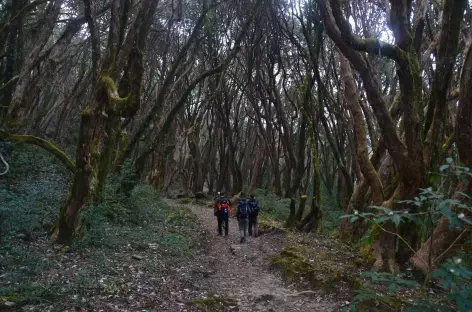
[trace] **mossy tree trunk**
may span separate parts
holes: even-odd
[[[382,205],[394,209],[407,209],[416,213],[416,208],[411,206],[394,204],[397,200],[410,199],[416,194],[418,188],[424,183],[425,177],[424,156],[421,141],[421,111],[423,102],[420,60],[418,53],[421,43],[425,16],[417,13],[412,24],[410,17],[413,8],[405,1],[391,1],[391,7],[389,19],[391,28],[395,38],[395,45],[370,39],[362,39],[356,36],[351,32],[349,24],[343,15],[341,2],[337,1],[318,0],[327,32],[329,36],[352,65],[357,70],[364,85],[367,97],[379,125],[383,140],[399,174],[399,178],[394,180],[394,191]],[[379,54],[396,62],[400,88],[400,99],[399,106],[403,115],[401,129],[404,133],[404,144],[400,139],[381,92],[379,81],[364,57],[360,52],[367,52],[373,54]],[[442,27],[449,39],[442,41],[448,44],[442,50],[443,59],[442,68],[437,68],[436,77],[442,76],[447,78],[450,73],[450,63],[456,54],[458,25],[449,20],[453,11],[457,13],[454,17],[458,21],[462,20],[464,0],[459,1],[446,1],[443,10],[444,21]],[[395,250],[405,254],[411,253],[406,246],[397,243],[394,235],[382,231],[378,236],[376,247],[377,260],[375,264],[377,268],[388,266],[394,272],[398,270],[395,257]],[[401,235],[408,240],[410,245],[415,246],[417,242],[417,234],[416,227],[409,225],[398,228]],[[439,98],[431,100],[437,101],[436,106],[439,110],[447,88],[447,81],[438,81],[434,85],[438,86],[437,92],[441,93]],[[418,1],[414,12],[424,12],[424,2]],[[392,223],[386,223],[385,228],[390,232],[396,231]],[[375,197],[376,191],[369,182],[369,187]],[[433,125],[432,138],[436,131]],[[426,153],[428,162],[431,154]]]
[[[93,6],[90,0],[84,0],[86,18],[91,36],[92,48],[92,74],[94,85],[92,101],[84,108],[81,118],[76,157],[76,171],[69,196],[60,212],[57,237],[58,243],[71,243],[79,224],[79,215],[91,196],[104,187],[99,185],[106,179],[108,163],[112,153],[105,153],[106,157],[102,156],[107,144],[104,139],[108,130],[114,130],[117,126],[115,116],[121,116],[130,112],[135,112],[139,106],[139,97],[143,70],[142,63],[143,51],[138,48],[143,48],[152,16],[153,17],[156,4],[150,0],[142,1],[141,12],[145,13],[144,18],[138,14],[139,19],[136,23],[141,26],[132,29],[137,33],[128,32],[128,38],[133,38],[132,42],[136,43],[128,55],[123,56],[127,61],[128,67],[125,71],[124,79],[129,79],[129,91],[127,97],[119,98],[119,91],[112,76],[116,76],[115,70],[123,60],[118,57],[118,48],[120,28],[120,0],[114,0],[112,6],[112,17],[110,21],[108,44],[103,61],[100,63],[100,49],[96,17]]]
[[[22,143],[35,145],[40,147],[52,154],[60,161],[74,174],[76,170],[76,166],[68,156],[54,144],[44,139],[37,137],[29,135],[16,135],[10,134],[4,131],[0,130],[0,141],[5,140],[11,141],[17,143]]]
[[[465,167],[472,168],[472,91],[471,87],[472,83],[472,46],[469,46],[461,75],[459,105],[457,112],[455,134],[457,141],[456,145],[458,150],[460,160]],[[448,217],[443,216],[434,230],[431,236],[415,254],[411,260],[414,266],[422,270],[423,272],[428,273],[444,259],[453,255],[461,241],[460,237],[464,232],[455,227],[451,228]],[[470,177],[466,177],[465,180],[462,180],[457,187],[454,199],[462,201],[467,200],[461,194],[471,194],[472,190],[472,182]],[[450,208],[460,213],[457,207],[453,206]]]
[[[393,204],[395,200],[411,198],[423,181],[423,168],[421,151],[419,119],[419,112],[421,105],[421,79],[419,71],[418,61],[413,44],[408,17],[410,7],[406,8],[406,3],[392,2],[390,18],[397,45],[391,45],[384,43],[372,45],[368,40],[358,38],[352,35],[349,24],[342,14],[342,7],[338,1],[332,1],[331,5],[325,0],[318,0],[321,10],[325,26],[328,34],[343,54],[359,73],[364,84],[367,96],[376,117],[388,151],[399,168],[401,176],[400,183],[392,197],[382,205],[394,208]],[[396,127],[391,118],[384,99],[381,93],[379,81],[374,75],[366,60],[359,51],[378,53],[380,48],[380,54],[396,60],[398,67],[398,75],[400,79],[401,107],[403,113],[406,145],[405,146],[396,132]],[[395,236],[382,231],[377,246],[380,250],[376,253],[378,257],[375,266],[379,268],[387,264],[392,272],[398,271],[395,256]],[[391,230],[392,224],[385,224],[387,228]]]
[[[119,85],[118,91],[118,95],[128,100],[120,101],[113,105],[106,108],[107,117],[106,122],[106,133],[103,151],[101,155],[98,176],[98,183],[94,198],[97,202],[101,200],[113,159],[117,157],[116,149],[119,137],[121,136],[121,118],[132,118],[140,108],[141,88],[144,71],[143,62],[143,55],[146,48],[146,42],[157,6],[156,1],[146,0],[143,3],[131,27],[134,32],[128,32],[125,40],[122,37],[125,30],[120,28],[118,34],[118,38],[114,37],[113,42],[117,63],[113,67],[111,77],[118,77],[118,71],[121,63],[126,64],[124,68],[124,73]],[[113,15],[120,15],[121,20],[115,17],[113,23],[115,28],[122,27],[126,27],[126,23],[129,13],[129,7],[125,3],[124,7],[120,11],[119,7],[114,7]],[[121,59],[120,52],[127,50],[129,45],[131,48],[127,56],[122,55],[121,57],[127,59]],[[119,45],[123,42],[123,46]]]

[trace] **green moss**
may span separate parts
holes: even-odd
[[[69,157],[64,152],[51,142],[42,138],[30,135],[21,135],[11,134],[4,131],[0,130],[0,140],[8,140],[17,143],[32,144],[40,147],[52,154],[58,159],[73,173],[77,170],[75,165]]]
[[[455,141],[455,133],[452,133],[448,138],[444,144],[442,146],[442,152],[444,153],[448,150]]]
[[[180,204],[189,204],[191,202],[190,198],[186,197],[182,198],[177,202]]]
[[[5,296],[0,296],[0,303],[9,302],[21,302],[23,298],[23,297],[16,295],[9,295]]]
[[[286,232],[286,231],[281,224],[281,223],[275,220],[270,219],[266,218],[262,215],[259,219],[259,233],[269,232],[274,230],[277,231],[282,232]]]
[[[340,231],[336,230],[331,232],[330,232],[329,236],[330,238],[335,239],[340,238],[340,237],[342,233]]]
[[[185,220],[192,220],[196,219],[190,208],[184,207],[179,207],[179,208],[172,212],[167,216],[165,220],[165,224],[171,224],[184,223]]]
[[[105,74],[101,74],[100,80],[103,89],[106,93],[108,98],[108,104],[107,111],[120,112],[130,103],[132,99],[131,94],[123,98],[119,97],[117,88],[116,84],[111,77]]]
[[[323,282],[318,276],[317,268],[313,265],[315,261],[310,261],[303,253],[303,249],[299,247],[288,247],[282,251],[280,255],[272,260],[273,265],[281,269],[283,277],[288,283],[306,281],[313,287],[319,287],[323,285]]]
[[[91,112],[92,110],[90,105],[87,105],[82,109],[81,114],[82,117],[86,117],[91,115]]]
[[[108,90],[112,92],[117,92],[117,88],[115,83],[111,77],[107,75],[103,74],[102,74],[100,78],[100,80],[104,87]]]
[[[359,287],[363,284],[359,279],[354,277],[348,271],[353,265],[348,265],[340,266],[339,262],[334,262],[332,254],[318,250],[315,252],[310,252],[309,247],[288,247],[283,250],[279,256],[275,257],[272,261],[273,266],[281,270],[283,278],[290,283],[304,283],[314,289],[320,289],[326,292],[335,293],[341,289],[340,284],[348,285],[349,287],[354,289]],[[310,258],[305,254],[311,254]]]
[[[354,260],[354,264],[359,267],[365,266],[369,267],[376,261],[375,257],[373,253],[373,248],[371,244],[368,244],[361,246],[359,250],[359,256]]]
[[[190,302],[190,305],[201,309],[205,311],[214,311],[220,308],[227,306],[236,305],[236,303],[233,299],[225,297],[224,297],[212,296],[214,297],[196,299]]]

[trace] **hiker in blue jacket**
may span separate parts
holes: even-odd
[[[251,237],[254,229],[254,237],[258,237],[259,233],[258,232],[258,215],[260,210],[258,202],[253,194],[250,195],[250,199],[248,202],[249,213],[248,220],[248,233]]]
[[[246,236],[246,234],[248,227],[249,209],[248,200],[244,198],[240,198],[238,203],[236,216],[238,221],[240,236],[240,243],[241,243],[245,242]]]

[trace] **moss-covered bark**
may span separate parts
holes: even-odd
[[[70,243],[78,226],[78,216],[91,196],[98,200],[103,190],[119,131],[120,117],[135,113],[139,107],[141,82],[144,69],[142,63],[146,37],[157,5],[156,1],[147,0],[142,2],[140,10],[128,36],[131,41],[132,47],[124,57],[118,55],[118,49],[120,14],[113,14],[110,24],[108,45],[100,72],[92,75],[95,79],[92,100],[82,112],[76,156],[76,170],[69,197],[60,212],[59,223],[58,241],[62,243]],[[96,39],[96,23],[90,2],[86,2],[86,14],[92,39],[93,70],[98,70],[99,56],[99,49],[93,44]],[[119,96],[117,85],[113,79],[114,75],[119,76],[120,60],[127,59],[127,65],[124,71],[123,88],[127,95],[123,97]],[[120,11],[120,1],[113,1],[112,12],[116,13]]]
[[[68,156],[54,144],[51,142],[42,138],[30,135],[23,135],[11,134],[4,131],[0,130],[0,140],[7,140],[18,143],[22,143],[35,145],[40,147],[44,149],[52,154],[59,160],[73,173],[76,171],[76,166]]]

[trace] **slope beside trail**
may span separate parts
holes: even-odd
[[[224,306],[219,311],[332,311],[336,304],[334,298],[329,298],[316,292],[296,290],[293,285],[285,285],[275,271],[270,268],[272,258],[280,253],[283,247],[284,233],[271,233],[262,235],[257,238],[248,237],[246,243],[240,244],[237,220],[231,217],[229,223],[230,228],[228,237],[217,235],[216,226],[216,221],[211,208],[194,205],[190,205],[193,212],[198,218],[207,235],[205,253],[196,259],[207,272],[200,281],[199,288],[205,290],[206,294],[229,299],[230,303]]]

